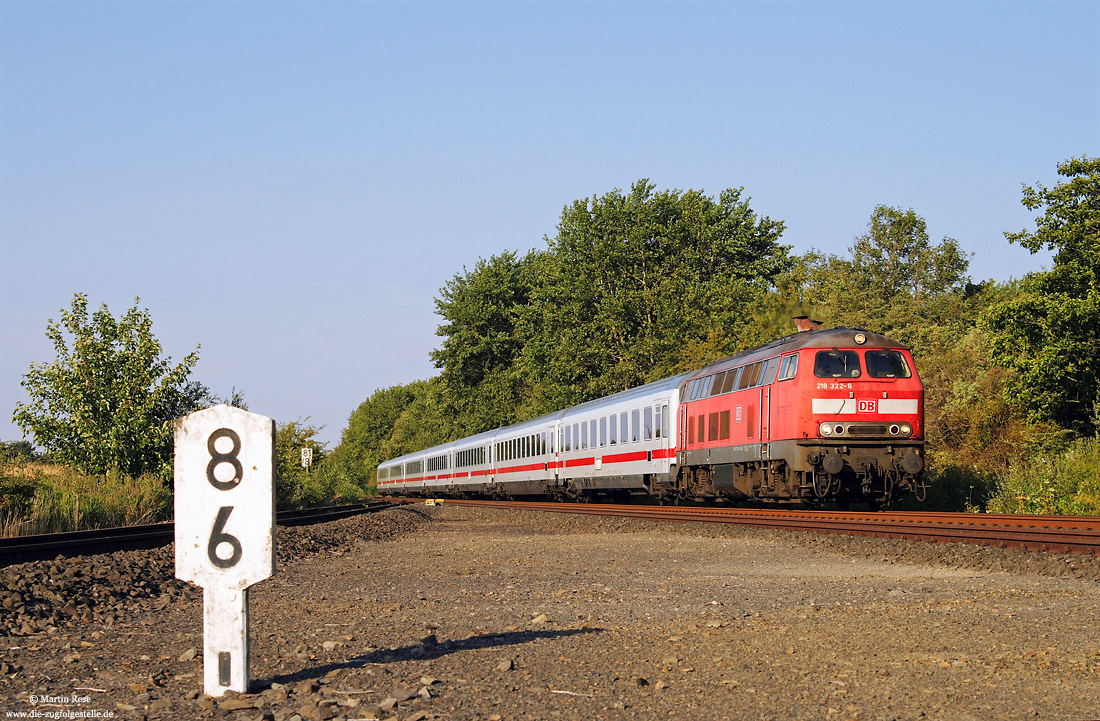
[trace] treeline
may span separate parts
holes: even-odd
[[[968,275],[968,256],[955,239],[930,240],[925,220],[912,210],[878,206],[845,257],[812,251],[796,256],[781,241],[783,223],[754,213],[742,189],[727,189],[714,198],[697,191],[658,190],[648,181],[567,205],[546,248],[520,255],[506,250],[456,274],[441,290],[436,301],[441,342],[432,355],[438,376],[377,391],[354,411],[331,461],[369,483],[380,460],[525,419],[687,370],[794,331],[789,319],[806,314],[832,325],[863,327],[890,335],[913,348],[926,389],[926,427],[935,507],[1037,512],[1100,512],[1097,377],[1100,367],[1100,160],[1081,158],[1059,165],[1062,182],[1053,188],[1024,186],[1023,204],[1038,214],[1035,230],[1005,233],[1008,242],[1054,251],[1054,267],[1007,283],[975,282]]]

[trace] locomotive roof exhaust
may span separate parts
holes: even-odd
[[[823,321],[813,320],[810,319],[806,316],[799,316],[793,318],[799,332],[813,331],[820,329],[823,325]]]

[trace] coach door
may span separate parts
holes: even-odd
[[[659,446],[660,452],[654,456],[658,456],[662,459],[663,467],[667,469],[668,460],[671,456],[671,441],[669,437],[671,421],[669,417],[669,406],[667,402],[662,401],[656,407],[656,432],[660,440]]]

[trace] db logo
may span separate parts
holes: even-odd
[[[857,400],[857,412],[862,413],[877,413],[877,400]]]

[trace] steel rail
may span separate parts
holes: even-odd
[[[152,524],[0,538],[0,567],[22,562],[53,558],[59,555],[80,556],[117,551],[159,547],[174,542],[174,522]],[[276,524],[283,526],[296,526],[324,522],[392,507],[393,503],[386,501],[376,501],[365,504],[359,503],[300,510],[277,511]]]
[[[461,500],[445,499],[444,504],[531,510],[607,516],[659,521],[721,523],[760,528],[827,533],[945,543],[954,542],[1052,552],[1100,555],[1100,517],[1076,517],[997,514],[896,512],[867,513],[674,506],[650,506]]]

